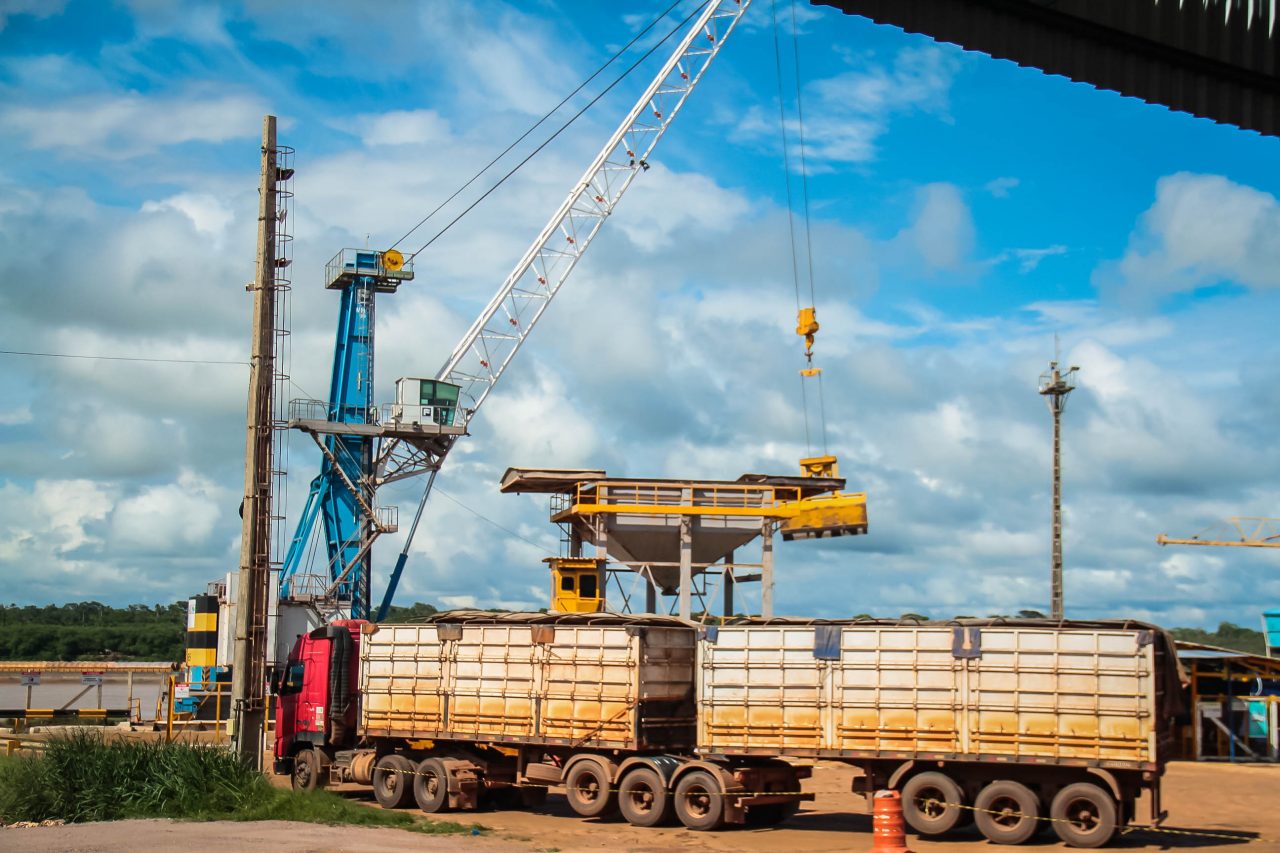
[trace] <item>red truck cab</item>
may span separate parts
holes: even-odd
[[[286,662],[277,671],[273,684],[276,700],[274,768],[277,773],[293,774],[295,758],[305,750],[310,757],[317,751],[331,755],[336,750],[350,748],[356,741],[359,664],[359,645],[365,620],[340,620],[299,636]]]

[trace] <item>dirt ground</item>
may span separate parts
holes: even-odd
[[[577,819],[561,797],[553,795],[544,807],[532,812],[491,812],[451,815],[451,820],[487,826],[491,831],[479,836],[427,836],[398,830],[319,826],[278,822],[186,824],[163,821],[139,821],[44,828],[0,829],[0,852],[21,853],[44,851],[159,853],[205,846],[232,853],[337,853],[341,851],[496,851],[557,851],[604,850],[644,852],[669,850],[684,851],[865,851],[871,848],[870,819],[861,797],[848,793],[854,772],[840,765],[820,765],[805,787],[818,793],[816,802],[806,804],[798,815],[779,828],[698,833],[681,828],[639,829],[622,822]],[[1193,834],[1137,830],[1117,839],[1115,848],[1131,850],[1227,850],[1280,852],[1280,767],[1178,763],[1171,765],[1163,789],[1169,816],[1164,828]],[[909,847],[919,853],[994,849],[971,828],[941,841],[923,841],[910,836]],[[1064,850],[1051,833],[1029,845],[1035,851]],[[338,790],[356,799],[372,799],[355,787]]]

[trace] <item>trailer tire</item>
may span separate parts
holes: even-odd
[[[618,792],[618,803],[624,818],[634,826],[653,827],[670,823],[674,809],[674,801],[663,777],[656,771],[647,767],[637,767],[628,772],[622,779]]]
[[[397,809],[407,807],[413,798],[413,786],[412,781],[413,765],[406,757],[396,754],[388,754],[378,760],[374,768],[371,783],[377,801],[384,809]]]
[[[584,760],[575,764],[569,769],[564,782],[567,801],[574,812],[583,817],[599,817],[608,814],[616,805],[607,772],[604,766],[592,760]]]
[[[1050,807],[1050,814],[1055,832],[1062,841],[1071,847],[1084,848],[1096,848],[1107,844],[1115,834],[1118,824],[1116,803],[1110,793],[1091,783],[1074,783],[1063,788],[1054,797]]]
[[[311,791],[320,786],[323,767],[320,754],[313,747],[302,750],[294,756],[291,774],[291,785],[294,790],[303,791]]]
[[[978,828],[987,839],[997,844],[1020,844],[1030,839],[1038,827],[1040,808],[1038,798],[1026,785],[1010,780],[998,780],[990,783],[982,789],[975,801],[975,822]]]
[[[675,814],[683,825],[690,829],[698,831],[712,831],[720,828],[725,823],[724,792],[721,783],[713,774],[703,770],[694,770],[681,777],[674,790],[674,806]]]
[[[439,758],[427,758],[420,762],[415,769],[416,773],[412,778],[412,795],[419,809],[428,813],[436,813],[448,810],[448,785],[449,781],[448,770]]]
[[[939,772],[931,771],[914,775],[903,785],[901,793],[902,808],[906,823],[920,835],[930,836],[943,834],[958,826],[964,813],[964,802],[962,788],[948,776]]]

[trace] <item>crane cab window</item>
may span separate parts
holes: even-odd
[[[585,574],[580,578],[579,587],[579,596],[586,599],[594,599],[597,595],[597,578],[593,575]]]
[[[454,425],[454,413],[458,404],[460,390],[459,386],[439,381],[420,379],[419,405],[424,406],[429,406],[433,408],[433,419],[436,424],[448,426]]]
[[[573,592],[575,588],[574,576],[570,575],[561,576],[560,585],[560,590],[567,592]]]

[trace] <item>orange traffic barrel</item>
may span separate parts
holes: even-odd
[[[873,838],[872,853],[913,853],[906,847],[905,826],[900,795],[898,791],[880,790],[873,797]]]

